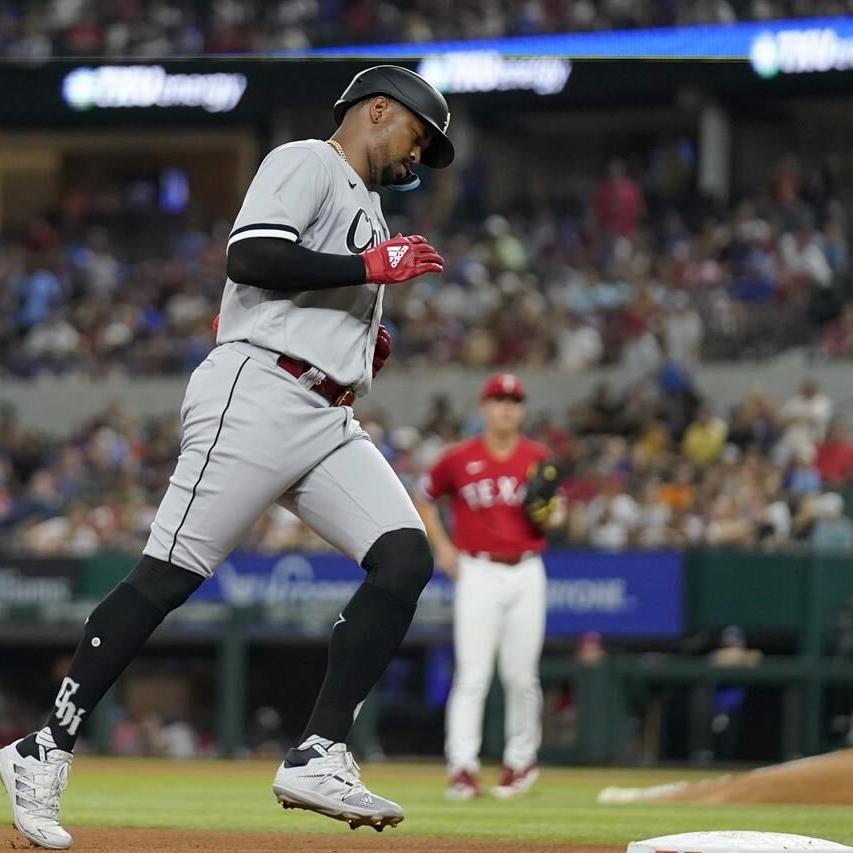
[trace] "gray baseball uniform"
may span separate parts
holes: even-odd
[[[278,237],[298,242],[309,250],[338,254],[357,254],[389,237],[378,194],[369,192],[359,176],[326,142],[308,139],[278,147],[265,158],[249,188],[231,234],[228,244],[251,237]],[[384,286],[373,284],[299,293],[291,295],[226,281],[217,340],[221,344],[241,339],[307,361],[343,385],[352,385],[357,395],[368,393],[371,383],[371,364],[381,312]]]
[[[309,387],[326,375],[364,395],[370,387],[372,358],[381,312],[383,286],[372,284],[323,290],[283,293],[227,281],[225,285],[217,341],[219,345],[192,374],[181,410],[182,444],[175,472],[154,520],[144,553],[209,577],[264,510],[276,501],[285,504],[326,540],[359,562],[382,533],[403,528],[424,528],[402,484],[347,407],[334,407]],[[370,193],[356,172],[325,142],[310,139],[281,146],[266,156],[249,188],[228,243],[252,237],[273,237],[297,241],[310,250],[339,254],[359,253],[389,236],[377,193]],[[281,352],[315,366],[298,380],[276,365]]]

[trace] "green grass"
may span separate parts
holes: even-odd
[[[822,837],[853,845],[853,809],[847,807],[785,806],[705,806],[674,804],[596,805],[595,798],[600,789],[609,785],[641,786],[687,778],[695,779],[714,774],[677,770],[545,769],[533,793],[515,801],[497,801],[487,796],[475,802],[449,803],[443,799],[444,772],[439,766],[386,764],[363,768],[365,781],[377,791],[404,804],[408,817],[399,831],[406,834],[620,844],[639,839],[691,830],[744,829],[789,832]],[[76,761],[63,803],[63,822],[67,826],[124,826],[309,833],[347,832],[345,826],[304,812],[283,812],[275,803],[270,788],[274,762],[179,762],[80,758]],[[0,819],[9,819],[5,797]],[[493,770],[485,775],[488,782],[494,778]]]

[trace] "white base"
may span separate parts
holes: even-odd
[[[808,853],[853,853],[853,848],[834,842],[822,839],[784,833],[729,830],[731,831],[718,831],[691,832],[659,837],[630,843],[627,848],[627,853],[753,853],[787,853],[791,851],[808,851]]]

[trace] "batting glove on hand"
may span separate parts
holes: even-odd
[[[405,237],[400,234],[369,249],[362,253],[366,270],[366,281],[379,284],[391,284],[403,282],[427,273],[442,273],[444,260],[427,241],[424,237],[417,235]]]
[[[392,350],[392,339],[389,332],[384,325],[379,325],[372,363],[372,375],[374,378],[383,367]]]

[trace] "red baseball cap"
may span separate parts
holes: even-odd
[[[480,400],[499,398],[512,398],[520,402],[526,398],[524,386],[520,378],[510,373],[499,373],[491,376],[487,379],[481,391]]]

